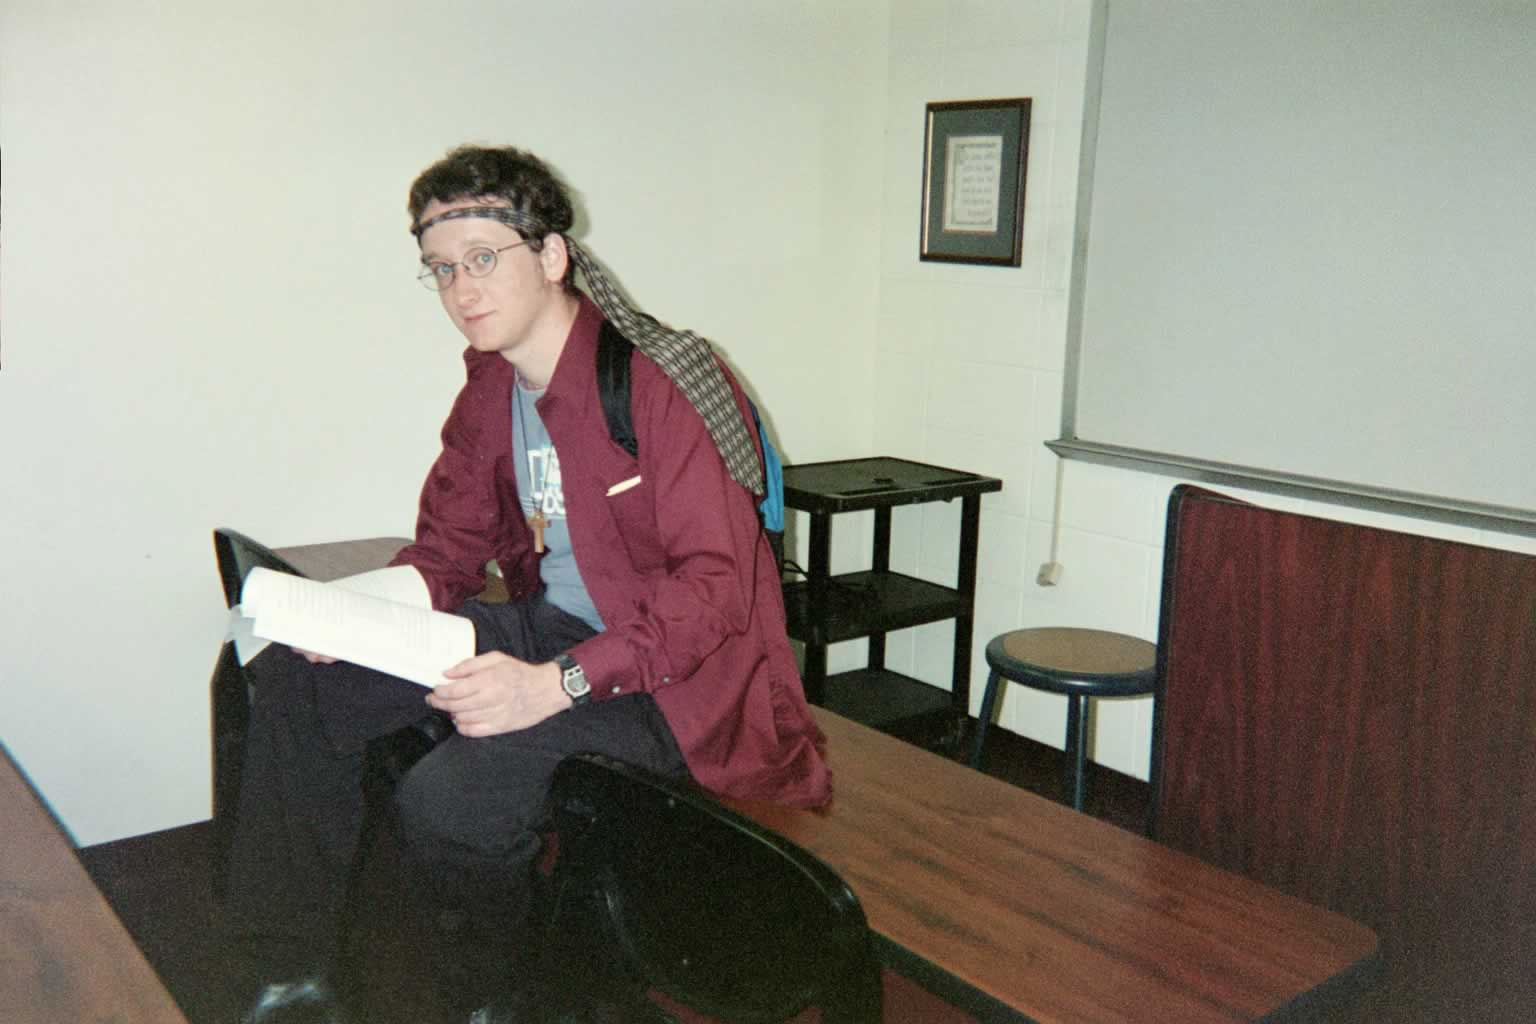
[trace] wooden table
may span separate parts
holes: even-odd
[[[983,1020],[1197,1022],[1273,1019],[1307,1009],[1366,981],[1376,966],[1377,940],[1364,926],[1085,815],[816,707],[813,711],[827,736],[836,796],[829,813],[738,802],[733,807],[817,854],[842,875],[858,895],[887,962]],[[298,569],[323,580],[379,567],[405,542],[398,537],[279,549]]]
[[[276,552],[306,576],[323,582],[383,567],[403,547],[410,542],[406,537],[376,537],[372,538],[276,548]]]
[[[382,567],[410,540],[400,537],[377,537],[372,538],[279,548],[274,550],[305,575],[316,580],[327,581]],[[478,597],[487,601],[505,601],[507,596],[505,585],[499,576],[487,573],[486,588]]]
[[[819,813],[769,805],[734,803],[736,809],[815,853],[841,874],[858,895],[892,965],[984,1020],[1180,1022],[1260,1020],[1307,1009],[1368,980],[1376,961],[1377,937],[1361,925],[818,708],[813,710],[827,737],[835,794],[831,812]]]
[[[0,1020],[8,1024],[59,1024],[63,1022],[120,1022],[124,1024],[186,1024],[186,1020],[79,861],[72,846],[4,749],[0,747],[0,948]]]

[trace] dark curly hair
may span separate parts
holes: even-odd
[[[427,206],[434,201],[446,203],[467,199],[494,198],[505,201],[514,210],[534,218],[541,228],[536,237],[529,237],[530,232],[514,229],[530,242],[530,248],[537,251],[542,248],[542,239],[550,233],[566,234],[571,228],[575,217],[567,188],[537,156],[510,146],[490,147],[467,144],[451,149],[446,156],[429,167],[416,178],[409,191],[408,210],[414,230]],[[573,287],[572,268],[568,266],[564,283],[568,289]]]

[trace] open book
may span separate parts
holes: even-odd
[[[400,566],[325,583],[260,568],[252,569],[244,581],[239,610],[250,622],[250,633],[258,640],[272,641],[372,668],[431,688],[446,681],[442,671],[475,654],[475,631],[469,619],[432,610],[424,582],[413,567]],[[256,652],[241,652],[242,663]]]

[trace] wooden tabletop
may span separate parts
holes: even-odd
[[[135,1024],[186,1024],[186,1020],[77,858],[72,846],[7,754],[0,746],[0,973],[0,1020],[8,1024],[59,1024],[63,1022],[121,1022]]]
[[[815,717],[827,735],[836,796],[830,814],[769,805],[733,803],[738,810],[816,853],[849,881],[884,947],[898,950],[989,1006],[1005,1008],[1039,1022],[1245,1021],[1276,1017],[1319,996],[1361,983],[1375,965],[1377,941],[1370,929],[1343,918],[818,708]],[[398,537],[280,549],[301,570],[325,580],[381,566],[406,542]]]
[[[836,796],[830,814],[738,802],[734,807],[820,856],[844,877],[860,898],[873,931],[984,996],[1039,1022],[1074,1021],[1231,1021],[1264,1019],[1322,988],[1340,989],[1366,975],[1375,958],[1376,936],[1366,927],[817,708],[814,713],[827,736]]]
[[[402,537],[378,537],[280,548],[275,551],[306,576],[323,581],[330,581],[342,577],[383,567],[410,540]],[[478,597],[485,601],[505,601],[507,597],[505,585],[500,576],[487,573],[486,588]]]
[[[402,537],[377,537],[279,548],[275,551],[303,574],[316,580],[327,581],[383,567],[410,540]]]

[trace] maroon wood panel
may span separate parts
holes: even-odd
[[[1154,837],[1167,844],[1360,920],[1375,929],[1382,940],[1383,974],[1364,1017],[1393,1020],[1516,1020],[1536,1011],[1536,724],[1536,557],[1259,508],[1183,486],[1170,499],[1154,735]]]

